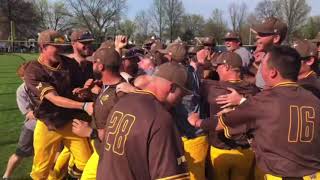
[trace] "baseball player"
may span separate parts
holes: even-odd
[[[108,179],[128,180],[135,179],[186,179],[189,175],[186,168],[182,143],[173,119],[166,107],[172,107],[183,96],[187,80],[187,74],[186,70],[183,66],[176,63],[166,63],[158,67],[158,68],[143,90],[135,91],[126,95],[121,98],[110,112],[106,124],[106,129],[102,155],[99,161],[97,176],[97,180]]]
[[[65,45],[65,41],[62,35],[55,31],[51,30],[47,30],[40,33],[38,41],[41,51],[38,61],[34,61],[29,64],[25,72],[25,81],[28,88],[34,95],[31,99],[36,102],[36,107],[34,111],[34,115],[38,119],[34,133],[34,157],[31,175],[32,179],[47,179],[50,169],[53,165],[54,157],[62,142],[73,154],[75,166],[73,168],[74,175],[80,176],[84,167],[92,152],[88,140],[84,138],[80,138],[71,132],[71,119],[78,117],[83,117],[83,110],[92,115],[93,107],[93,103],[81,102],[72,99],[77,99],[73,96],[72,91],[75,85],[72,82],[76,75],[72,74],[72,69],[76,68],[70,59],[64,56],[59,55],[59,49],[61,45]]]
[[[318,56],[317,58],[320,59],[320,32],[318,32],[315,38],[310,41],[315,44],[317,46]]]
[[[256,36],[256,49],[254,53],[255,60],[253,64],[253,66],[257,67],[258,69],[256,75],[256,86],[262,89],[265,88],[265,84],[261,73],[261,67],[259,66],[267,48],[273,45],[279,46],[284,40],[286,36],[287,32],[287,25],[283,22],[277,18],[273,17],[268,17],[270,18],[266,18],[261,22],[253,25],[253,31],[257,33]]]
[[[318,59],[317,61],[318,54],[316,45],[315,45],[311,42],[307,40],[299,40],[295,42],[294,41],[293,48],[294,48],[298,51],[301,57],[301,67],[298,78],[298,84],[299,84],[306,89],[311,91],[314,95],[320,98],[320,81],[317,76],[318,68]]]
[[[241,46],[241,39],[238,33],[236,32],[227,32],[223,39],[224,39],[224,43],[228,51],[234,52],[238,54],[241,57],[242,61],[243,68],[248,68],[249,65],[252,57],[251,53],[244,47]]]
[[[197,61],[192,61],[187,65],[188,81],[188,85],[192,93],[187,95],[183,97],[181,103],[177,103],[177,105],[173,108],[171,112],[176,122],[176,124],[181,135],[185,152],[185,156],[187,161],[188,167],[190,174],[190,179],[205,180],[205,162],[207,154],[208,144],[207,138],[205,134],[202,130],[198,130],[193,127],[188,123],[187,119],[189,113],[194,112],[200,112],[200,97],[199,92],[201,84],[200,79],[199,66],[205,62],[199,60]],[[186,47],[184,43],[172,43],[164,50],[159,50],[159,52],[163,54],[173,63],[185,63],[187,56],[187,51]]]
[[[106,122],[109,112],[117,101],[119,97],[116,91],[116,86],[122,82],[126,82],[120,75],[119,69],[121,64],[121,60],[120,56],[117,51],[114,50],[114,48],[99,48],[95,53],[93,57],[94,61],[93,67],[96,74],[99,73],[103,84],[103,87],[95,102],[94,108],[93,121],[95,128],[90,127],[87,122],[77,119],[73,119],[73,127],[72,129],[74,133],[81,137],[85,137],[90,138],[95,141],[93,143],[94,151],[86,165],[83,173],[81,179],[85,180],[92,179],[96,179],[96,175],[99,158],[99,156],[101,149],[101,143],[104,137],[105,132],[105,128]]]
[[[5,172],[3,176],[3,179],[9,179],[13,172],[16,167],[22,162],[23,158],[32,156],[34,151],[33,150],[33,134],[36,122],[36,120],[33,113],[34,108],[34,104],[31,100],[30,96],[31,96],[30,92],[27,88],[24,82],[18,87],[18,88],[16,92],[17,102],[18,107],[20,111],[25,117],[25,121],[21,131],[18,143],[18,146],[15,153],[11,155],[8,161],[7,167]],[[24,80],[24,72],[30,61],[29,62],[21,64],[18,69],[17,72],[18,76],[23,80]]]
[[[92,62],[88,61],[87,57],[91,56],[93,52],[92,44],[94,40],[93,36],[88,30],[84,29],[77,29],[72,32],[70,37],[73,53],[66,56],[70,57],[70,63],[74,63],[74,68],[71,69],[72,73],[76,76],[72,84],[76,87],[73,91],[75,93],[80,90],[87,80],[93,78]],[[49,179],[60,179],[66,175],[66,167],[69,161],[69,165],[68,169],[72,169],[73,163],[70,151],[66,148],[64,148],[59,155],[55,163],[54,170],[50,174]],[[86,98],[86,100],[90,100],[90,98]],[[86,118],[89,120],[91,118]]]
[[[216,103],[215,99],[220,95],[227,93],[229,88],[235,89],[244,96],[252,96],[259,92],[259,89],[255,86],[246,82],[241,79],[241,69],[243,65],[241,57],[236,53],[228,51],[229,52],[223,52],[217,59],[214,64],[219,75],[220,81],[205,80],[202,84],[202,89],[201,93],[203,100],[209,104],[210,120],[202,122],[201,128],[209,132],[210,154],[210,159],[213,172],[213,176],[212,179],[223,180],[227,179],[232,180],[247,180],[251,174],[251,168],[253,165],[254,155],[247,140],[252,137],[250,133],[239,134],[236,138],[230,139],[226,138],[223,132],[216,132],[214,129],[212,120],[221,109],[222,106]]]
[[[320,175],[319,171],[320,167],[320,153],[317,148],[320,144],[320,137],[317,129],[320,128],[319,115],[320,102],[318,98],[308,91],[298,85],[297,81],[301,63],[300,56],[296,50],[286,46],[281,46],[277,47],[272,47],[267,53],[261,64],[262,72],[263,77],[267,85],[271,87],[256,95],[251,97],[246,100],[232,111],[223,110],[214,120],[216,123],[216,130],[223,130],[226,138],[232,138],[237,135],[253,130],[255,134],[252,143],[252,147],[255,152],[257,166],[264,174],[264,179],[269,180],[280,180],[293,179],[297,180],[310,179],[319,179]],[[190,118],[189,121],[199,128],[203,122],[198,118]]]

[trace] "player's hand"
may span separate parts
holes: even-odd
[[[26,115],[26,119],[28,120],[32,120],[36,119],[34,115],[33,111],[29,111]]]
[[[230,108],[225,108],[217,113],[217,116],[220,116],[227,113],[228,113],[232,111],[236,109],[234,108],[232,108],[228,107]]]
[[[128,42],[128,40],[127,36],[121,35],[117,35],[115,38],[115,48],[116,50],[120,50],[126,46]]]
[[[257,51],[259,52],[254,52],[253,54],[254,58],[254,62],[258,64],[261,63],[266,53],[262,51]]]
[[[90,127],[88,122],[77,119],[73,119],[72,126],[72,132],[77,135],[81,137],[90,137],[91,131],[92,133],[92,128]]]
[[[229,94],[221,95],[216,98],[216,100],[217,104],[224,105],[220,108],[224,108],[232,106],[239,105],[241,101],[242,97],[243,99],[242,95],[239,94],[235,89],[231,88],[227,88],[227,89],[232,92]]]
[[[96,94],[96,95],[100,93],[101,91],[101,87],[97,85],[94,85],[91,89],[91,93]]]
[[[116,91],[117,93],[121,92],[128,93],[135,91],[136,89],[134,86],[129,83],[124,82],[119,84],[116,86]]]
[[[83,87],[84,88],[90,88],[94,83],[94,79],[88,79],[85,83]]]
[[[84,111],[88,112],[86,113],[89,114],[91,116],[93,114],[94,106],[93,102],[85,102],[87,103],[84,109]]]
[[[191,125],[198,128],[200,127],[202,121],[199,116],[199,113],[195,113],[194,112],[190,113],[188,117],[188,121],[190,124]]]
[[[204,64],[208,57],[209,57],[210,53],[211,52],[207,49],[203,49],[199,51],[198,51],[196,55],[197,57],[197,59],[200,64]]]
[[[88,99],[92,96],[91,95],[90,89],[86,88],[76,88],[71,92],[79,98],[79,100],[84,101],[82,100]]]
[[[77,87],[79,88],[76,88],[71,92],[75,95],[80,95],[88,91],[88,88],[83,88]]]

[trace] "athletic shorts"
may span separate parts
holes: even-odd
[[[24,124],[21,131],[18,143],[18,146],[16,150],[16,155],[22,157],[29,157],[33,155],[34,154],[33,143],[33,137],[34,131],[31,129],[27,128],[25,124]]]

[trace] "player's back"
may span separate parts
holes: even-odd
[[[110,113],[107,121],[105,139],[102,156],[100,158],[97,176],[97,179],[116,179],[121,180],[142,179],[147,180],[170,176],[179,173],[185,173],[185,169],[182,163],[177,166],[177,159],[183,155],[182,146],[173,121],[170,114],[164,107],[151,93],[143,91],[138,91],[124,96],[119,100]]]
[[[295,84],[282,85],[263,92],[256,97],[258,103],[256,104],[257,110],[261,115],[254,125],[257,130],[254,138],[253,147],[256,153],[258,166],[268,173],[277,174],[283,177],[296,177],[313,174],[320,169],[320,153],[319,149],[320,145],[320,117],[320,100],[310,92]]]

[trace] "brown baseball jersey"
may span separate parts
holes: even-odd
[[[210,120],[205,121],[201,124],[201,128],[209,132],[209,141],[210,145],[214,146],[221,149],[228,149],[245,148],[249,148],[250,146],[247,140],[248,138],[252,138],[250,132],[246,132],[242,134],[235,136],[231,139],[225,137],[223,132],[219,132],[215,131],[215,127],[214,126],[215,122],[214,118],[218,112],[222,110],[220,105],[217,104],[215,100],[218,96],[230,93],[230,91],[226,88],[232,88],[242,95],[246,97],[254,95],[259,92],[259,89],[254,85],[241,80],[233,81],[218,81],[206,80],[203,81],[202,94],[206,99],[209,104],[210,110]]]
[[[306,77],[300,80],[298,80],[298,84],[302,86],[304,88],[310,91],[316,96],[319,98],[320,98],[320,80],[318,78],[316,73],[312,71],[306,76]]]
[[[110,111],[116,103],[118,101],[119,97],[116,92],[116,86],[121,83],[126,81],[122,78],[120,82],[116,84],[112,85],[103,85],[102,91],[98,96],[94,104],[93,120],[92,122],[97,129],[103,129],[105,128],[107,119]],[[101,143],[99,139],[95,139],[94,143],[97,151],[100,156],[101,153]]]
[[[143,91],[138,91],[126,95],[121,98],[110,112],[107,120],[105,137],[102,156],[100,157],[97,174],[97,180],[113,179],[122,180],[151,180],[164,178],[171,179],[182,179],[188,177],[182,143],[174,122],[171,115],[159,101],[151,93]]]
[[[83,119],[84,112],[80,110],[62,108],[55,105],[46,99],[44,98],[45,94],[52,90],[55,90],[59,96],[65,97],[67,98],[74,99],[76,98],[72,95],[72,91],[74,86],[72,77],[75,77],[70,70],[71,69],[75,68],[74,64],[70,63],[70,59],[64,56],[60,56],[61,58],[60,64],[55,68],[42,64],[40,60],[31,62],[27,67],[25,71],[24,79],[27,86],[33,95],[31,98],[36,105],[34,112],[35,116],[42,121],[47,125],[49,129],[53,129],[60,128],[74,118],[78,118]]]
[[[75,76],[70,78],[73,79],[72,85],[73,83],[74,88],[79,87],[83,87],[83,86],[87,80],[93,78],[93,66],[92,62],[86,60],[81,62],[80,65],[75,59],[71,58],[67,58],[71,61],[67,62],[73,65],[72,66],[75,68],[70,69],[72,77],[73,76]]]
[[[257,165],[263,172],[282,177],[301,177],[306,175],[310,175],[320,170],[320,153],[319,149],[320,145],[320,118],[320,100],[311,93],[295,83],[289,82],[287,83],[282,83],[270,89],[264,91],[248,99],[242,104],[238,106],[235,110],[219,117],[220,122],[224,128],[225,136],[230,138],[235,135],[245,132],[251,129],[255,131],[252,147],[255,152]]]

